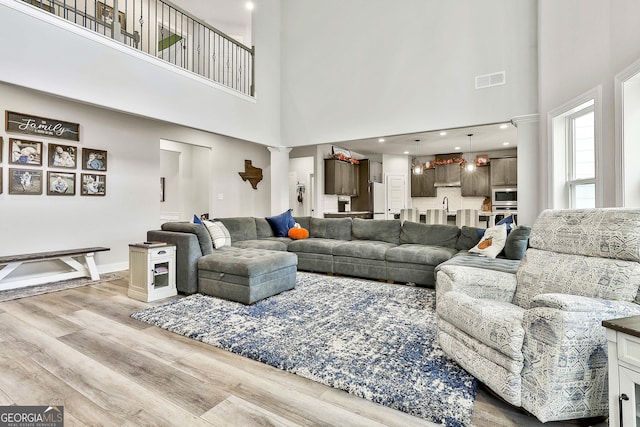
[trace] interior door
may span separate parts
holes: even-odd
[[[406,203],[406,175],[396,174],[387,175],[387,198],[388,202],[387,209],[387,219],[393,219],[393,214],[399,214],[401,209],[405,207]]]

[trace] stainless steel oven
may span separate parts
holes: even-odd
[[[517,209],[517,188],[513,187],[493,187],[492,190],[492,208],[506,208]]]

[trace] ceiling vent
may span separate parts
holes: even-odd
[[[504,71],[478,76],[475,77],[475,88],[478,89],[490,87],[500,85],[506,84],[506,75],[505,71]]]

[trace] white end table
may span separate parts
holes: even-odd
[[[176,267],[175,254],[176,249],[175,245],[157,242],[129,244],[129,267],[130,271],[128,296],[135,299],[148,302],[177,295],[175,272]]]

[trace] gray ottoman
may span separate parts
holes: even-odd
[[[296,283],[297,257],[294,253],[287,252],[248,248],[243,249],[231,247],[215,250],[212,254],[201,257],[198,261],[198,291],[204,294],[240,302],[246,304],[250,304],[283,291],[293,289]]]

